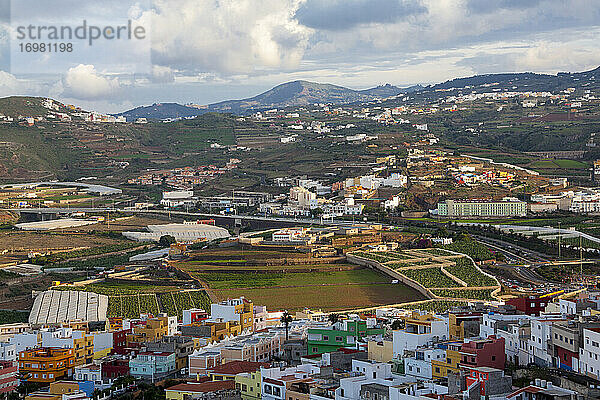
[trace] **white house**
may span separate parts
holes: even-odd
[[[579,351],[579,369],[580,373],[587,375],[596,379],[600,379],[600,328],[587,328],[583,330],[583,344]]]

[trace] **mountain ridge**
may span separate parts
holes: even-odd
[[[314,103],[345,104],[363,101],[371,101],[380,98],[387,98],[411,91],[413,87],[403,89],[390,84],[381,85],[376,87],[360,90],[350,89],[339,85],[318,83],[302,80],[296,80],[278,85],[255,96],[243,99],[227,100],[207,105],[200,108],[172,103],[156,103],[150,106],[141,106],[115,115],[124,116],[129,120],[142,117],[157,119],[172,118],[199,115],[208,112],[227,112],[235,114],[244,114],[274,108],[280,108],[294,106],[307,106]],[[180,114],[170,114],[161,106],[167,104],[176,109]],[[179,107],[171,106],[175,104]]]

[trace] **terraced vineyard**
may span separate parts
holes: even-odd
[[[471,261],[465,257],[456,260],[456,264],[445,268],[447,272],[464,281],[468,286],[472,287],[493,286],[497,285],[497,282],[492,278],[482,273],[475,269]]]
[[[433,293],[437,296],[443,298],[471,299],[476,300],[493,300],[493,297],[491,295],[494,289],[436,289],[432,289]]]
[[[57,290],[77,290],[93,292],[109,296],[109,301],[107,313],[109,317],[139,318],[140,314],[147,313],[155,315],[166,312],[169,316],[182,316],[183,309],[201,308],[209,311],[211,302],[207,293],[203,290],[188,290],[180,291],[175,288],[167,286],[154,286],[150,291],[147,285],[138,287],[131,285],[120,285],[92,284],[87,286],[77,287],[68,286],[53,288]]]
[[[401,271],[401,273],[411,279],[416,281],[422,285],[427,288],[436,288],[459,287],[459,284],[447,276],[442,273],[440,268],[428,268],[426,269],[419,269],[405,270]]]
[[[499,288],[499,283],[493,278],[481,272],[469,257],[443,249],[433,248],[435,249],[416,249],[392,252],[353,252],[352,255],[365,259],[375,261],[390,270],[403,275],[427,289],[437,298],[446,299],[494,300],[492,293]]]
[[[183,309],[202,308],[206,310],[210,309],[210,300],[207,294],[202,289],[197,291],[167,292],[146,294],[113,296],[109,296],[108,317],[122,316],[128,318],[138,318],[141,313],[149,313],[155,315],[162,313],[166,313],[170,316],[177,316],[181,317]]]

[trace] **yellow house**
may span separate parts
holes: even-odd
[[[148,342],[154,342],[159,340],[168,334],[168,317],[159,317],[157,318],[153,318],[146,320],[144,325],[134,326],[131,333],[127,335],[127,345],[136,344],[142,344]]]
[[[80,387],[78,382],[68,381],[58,381],[50,383],[48,391],[42,391],[34,392],[26,396],[24,400],[62,400],[63,394],[74,394],[80,392]]]
[[[393,358],[393,342],[390,340],[375,341],[371,340],[368,343],[368,359],[380,362],[386,363],[390,362]]]
[[[94,357],[94,335],[82,335],[82,338],[73,338],[73,348],[75,357],[74,364],[76,366],[78,366],[91,363]]]
[[[451,340],[462,340],[468,337],[474,336],[478,333],[480,324],[482,319],[481,313],[463,312],[449,313],[449,334]]]
[[[463,342],[451,342],[447,344],[446,355],[446,360],[432,360],[432,375],[433,379],[440,378],[446,378],[449,373],[456,373],[460,372],[459,365],[461,359],[460,352],[459,353],[462,343]]]
[[[261,374],[260,370],[252,372],[240,373],[235,376],[235,385],[236,389],[240,391],[242,400],[259,400],[261,397]]]

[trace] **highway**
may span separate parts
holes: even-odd
[[[484,244],[495,248],[504,253],[508,254],[511,258],[515,258],[523,261],[527,263],[546,262],[550,262],[547,255],[501,240],[478,235],[472,234],[473,237]],[[517,255],[514,251],[506,249],[516,249],[521,255]]]
[[[213,219],[217,218],[222,219],[257,221],[275,222],[295,224],[321,225],[332,226],[348,226],[353,225],[353,221],[307,218],[289,218],[258,216],[236,215],[229,215],[205,213],[197,213],[181,211],[153,210],[114,208],[104,207],[106,208],[91,208],[5,208],[0,210],[5,211],[20,212],[36,214],[69,214],[78,212],[91,213],[107,213],[116,212],[140,214],[158,214],[198,218],[203,219]],[[354,223],[362,223],[363,221],[359,219]]]

